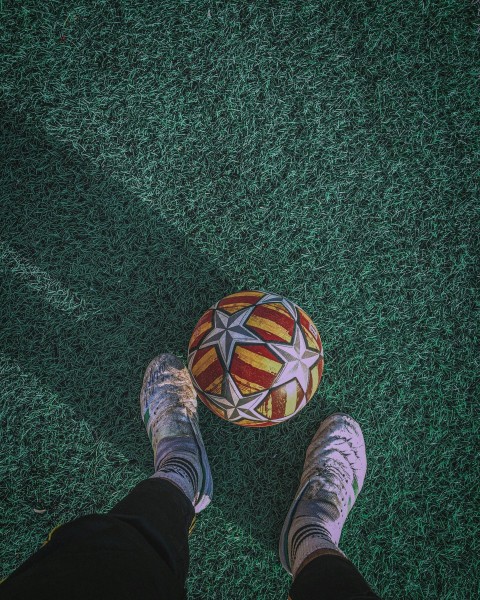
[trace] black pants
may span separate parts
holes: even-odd
[[[81,517],[54,530],[51,539],[21,565],[0,586],[0,600],[26,599],[47,600],[135,600],[186,600],[185,582],[189,566],[188,537],[194,523],[195,512],[189,499],[170,482],[156,478],[142,481],[107,514]],[[298,575],[292,584],[289,595],[292,600],[365,600],[378,599],[352,563],[340,556],[326,555],[312,560]]]

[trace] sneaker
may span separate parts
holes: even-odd
[[[294,576],[313,554],[331,553],[345,556],[338,547],[343,525],[363,486],[367,465],[364,440],[360,425],[349,415],[342,413],[334,413],[322,422],[308,448],[299,487],[287,515],[280,535],[279,552],[281,563],[287,572]]]
[[[179,358],[171,354],[162,354],[152,360],[146,370],[140,395],[141,416],[153,447],[155,472],[153,476],[168,479],[188,496],[197,514],[209,505],[213,495],[213,482],[209,463],[199,426],[196,393],[187,369]]]

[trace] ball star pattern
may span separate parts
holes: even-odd
[[[319,334],[310,318],[297,305],[280,295],[261,291],[244,291],[226,297],[214,304],[202,317],[197,324],[189,344],[188,365],[193,384],[201,400],[220,417],[236,424],[248,426],[268,426],[277,424],[290,418],[304,407],[318,388],[323,368],[323,350]],[[271,378],[271,384],[266,387],[255,381],[255,376],[260,374]],[[245,393],[245,373],[251,376],[254,393]],[[275,399],[279,409],[274,411],[273,403]],[[279,405],[291,407],[286,412]],[[206,377],[209,367],[212,374]],[[232,368],[235,363],[238,369]]]

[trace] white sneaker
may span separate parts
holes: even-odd
[[[298,490],[286,517],[279,540],[279,553],[282,566],[292,575],[297,573],[299,568],[309,555],[318,550],[338,552],[345,556],[338,548],[342,527],[362,488],[367,466],[364,438],[359,424],[351,417],[344,413],[334,413],[322,422],[307,449],[305,463]]]
[[[179,358],[171,354],[161,354],[152,360],[146,370],[140,395],[141,415],[154,451],[155,477],[168,479],[183,491],[192,502],[196,513],[202,511],[211,502],[213,494],[213,484],[211,472],[199,425],[196,394],[188,370]]]

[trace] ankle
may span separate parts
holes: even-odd
[[[327,548],[322,548],[324,549],[319,549],[313,552],[306,557],[298,567],[296,571],[292,573],[294,578],[298,577],[299,573],[312,561],[317,558],[324,555],[334,555],[339,556],[343,558],[346,558],[345,554],[339,550],[335,550]]]

